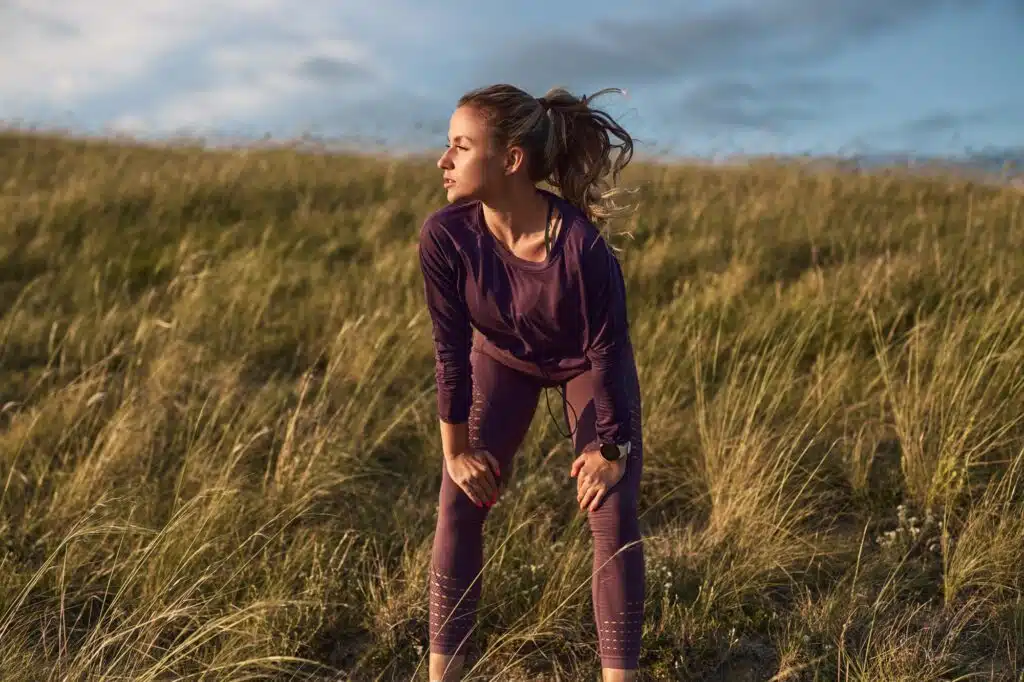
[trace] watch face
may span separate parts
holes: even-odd
[[[609,461],[615,461],[619,459],[621,454],[619,447],[614,444],[609,444],[607,443],[602,445],[600,450],[603,457]]]

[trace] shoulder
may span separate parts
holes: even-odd
[[[563,199],[561,203],[565,225],[567,229],[565,249],[571,253],[575,253],[580,262],[591,259],[594,255],[605,252],[611,253],[609,246],[597,226],[579,209]]]
[[[471,229],[475,221],[477,207],[476,202],[461,202],[447,205],[429,214],[424,220],[421,226],[421,236],[437,237],[445,234],[457,240],[464,233]]]
[[[583,211],[563,200],[564,211],[568,229],[564,246],[566,266],[575,270],[588,286],[604,286],[609,277],[621,277],[621,267],[615,252],[598,226],[586,217]]]
[[[419,247],[422,252],[439,253],[453,259],[471,239],[475,216],[476,205],[470,202],[449,204],[429,214],[422,222],[419,234]]]

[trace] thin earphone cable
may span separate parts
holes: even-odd
[[[544,387],[545,400],[549,414],[553,421],[559,434],[563,437],[572,440],[578,429],[578,416],[573,407],[567,399],[566,388],[563,384],[560,391],[563,399],[563,406],[565,407],[566,417],[568,420],[568,412],[572,409],[573,417],[573,423],[568,434],[563,433],[554,414],[551,409],[547,387]],[[548,213],[545,228],[544,240],[546,255],[550,255],[551,248],[549,235],[554,208],[554,202],[548,199]],[[551,381],[550,377],[544,369],[542,362],[536,364],[547,381]]]
[[[566,409],[566,417],[568,417],[568,413],[571,409],[573,416],[573,423],[568,434],[562,432],[557,420],[551,409],[547,387],[545,387],[545,400],[549,414],[554,422],[559,435],[570,440],[574,437],[579,427],[578,416],[570,402],[567,399],[564,386],[561,386],[559,391],[563,399],[563,404]],[[550,382],[550,378],[538,362],[538,367],[540,367],[541,371]]]

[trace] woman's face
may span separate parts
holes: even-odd
[[[448,147],[436,164],[443,172],[443,180],[449,202],[465,200],[481,200],[499,188],[507,177],[504,171],[503,155],[493,148],[490,131],[484,119],[477,110],[469,106],[463,106],[456,109],[450,119],[448,135]]]

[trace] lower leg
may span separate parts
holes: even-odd
[[[430,680],[460,680],[466,645],[475,622],[475,613],[481,590],[481,573],[483,561],[483,526],[487,512],[487,508],[477,508],[458,488],[445,471],[443,475],[438,518],[434,540],[429,578]]]
[[[624,543],[614,550],[608,552],[608,546],[599,541],[595,543],[594,598],[594,614],[597,628],[604,682],[635,679],[639,665],[644,615],[645,576],[642,548],[639,544],[623,549]],[[617,551],[617,555],[609,559]]]
[[[633,680],[639,665],[644,615],[645,591],[645,562],[637,511],[637,480],[639,471],[629,472],[627,467],[627,474],[621,482],[626,485],[613,487],[598,509],[588,514],[594,545],[592,585],[595,618],[598,633],[604,681]],[[639,470],[639,462],[628,462],[633,465]]]
[[[465,649],[475,622],[477,604],[481,593],[482,545],[482,530],[484,510],[464,508],[471,503],[463,495],[464,503],[459,502],[447,507],[443,503],[435,536],[430,577],[430,679],[447,681],[460,679],[465,656]],[[446,477],[445,485],[455,485]]]
[[[645,565],[642,539],[638,521],[637,496],[640,460],[628,462],[626,475],[619,485],[614,486],[598,508],[588,514],[593,541],[592,593],[594,605],[594,615],[598,632],[604,682],[635,679],[639,665],[645,605]]]

